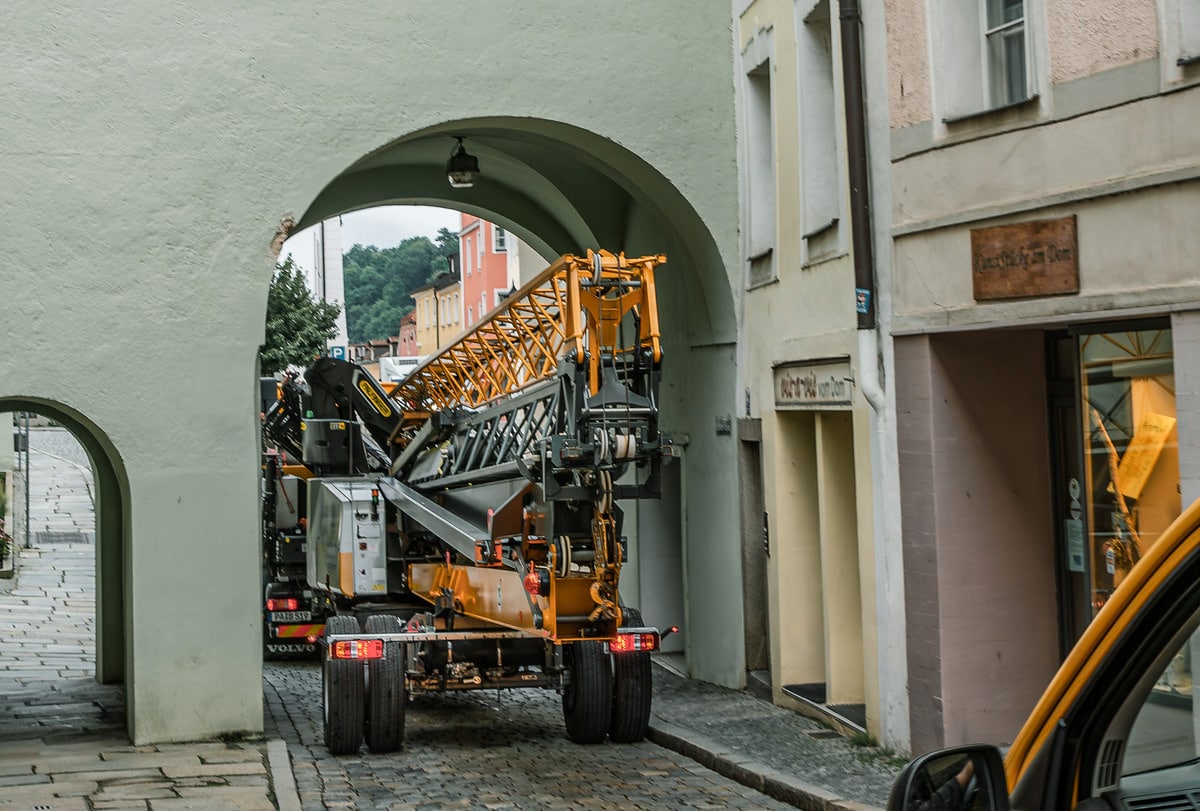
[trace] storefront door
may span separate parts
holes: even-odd
[[[1168,323],[1159,321],[1122,325],[1109,324],[1053,335],[1049,341],[1050,415],[1055,466],[1054,489],[1057,519],[1061,647],[1068,650],[1128,572],[1181,511],[1172,338]]]

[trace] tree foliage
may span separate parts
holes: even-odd
[[[383,249],[357,244],[344,254],[343,259],[347,322],[350,343],[360,343],[374,339],[381,339],[398,334],[400,320],[413,309],[412,292],[430,283],[434,276],[447,270],[446,256],[457,251],[458,241],[457,235],[442,227],[435,242],[424,236],[408,238],[397,246]]]
[[[316,301],[308,288],[305,277],[289,255],[283,262],[276,265],[268,296],[265,343],[260,349],[261,374],[272,375],[292,364],[304,366],[325,351],[326,342],[337,334],[336,320],[341,310],[339,304]]]

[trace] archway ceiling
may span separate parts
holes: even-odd
[[[646,160],[607,138],[558,122],[525,118],[467,119],[410,134],[358,160],[322,190],[295,227],[301,229],[338,214],[375,206],[404,204],[437,206],[463,211],[502,225],[547,259],[596,247],[617,251],[666,253],[683,274],[673,274],[676,295],[685,298],[690,340],[697,344],[734,341],[736,326],[729,277],[713,237],[688,200]],[[456,145],[455,136],[463,136],[466,150],[480,160],[480,177],[471,189],[453,189],[447,182],[445,165]]]
[[[632,194],[583,150],[574,149],[560,141],[530,133],[468,130],[464,146],[479,159],[482,174],[472,189],[453,189],[447,183],[445,165],[456,142],[444,132],[404,139],[357,162],[322,191],[297,226],[297,230],[339,213],[380,205],[397,204],[433,205],[465,211],[498,223],[520,237],[547,258],[592,247],[624,246],[626,222],[634,202]]]

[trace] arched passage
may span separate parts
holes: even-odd
[[[657,276],[658,300],[666,353],[661,404],[662,424],[684,450],[684,461],[667,472],[662,502],[638,504],[630,531],[637,534],[640,557],[633,587],[648,622],[683,625],[692,674],[720,683],[739,687],[743,676],[741,634],[740,561],[736,547],[737,471],[732,439],[727,429],[733,411],[735,311],[729,273],[708,225],[688,198],[647,160],[611,140],[575,126],[533,118],[479,118],[449,122],[403,136],[350,165],[319,193],[296,225],[300,229],[345,212],[387,204],[436,205],[483,217],[514,233],[547,259],[596,247],[636,255],[665,252],[669,261]],[[450,188],[444,168],[458,136],[479,160],[481,173],[473,188]]]
[[[93,422],[75,410],[53,401],[31,397],[0,397],[0,412],[33,412],[50,418],[68,429],[84,447],[92,465],[95,485],[96,653],[95,673],[97,681],[107,684],[124,683],[129,670],[127,637],[128,631],[127,545],[128,484],[120,457],[104,432]]]

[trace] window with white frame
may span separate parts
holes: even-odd
[[[994,107],[1003,106],[1025,100],[1028,96],[1026,31],[1024,0],[985,0],[986,8],[985,31],[986,62],[989,79],[990,104]]]
[[[474,324],[474,310],[473,306],[468,308],[467,316],[467,326],[469,327]]]
[[[1172,60],[1176,68],[1187,68],[1200,64],[1200,3],[1195,0],[1161,0],[1162,16],[1161,32],[1162,42],[1162,54]]]
[[[933,0],[935,96],[941,118],[948,122],[1022,102],[1037,97],[1032,76],[1028,0]]]
[[[840,182],[837,137],[837,113],[835,94],[830,0],[798,0],[799,11],[808,8],[807,12],[796,16],[802,22],[798,27],[798,66],[801,97],[801,139],[802,232],[808,245],[810,256],[821,248],[835,247],[840,210]]]
[[[466,276],[469,277],[472,275],[472,263],[471,242],[471,238],[467,237],[465,241],[466,246],[466,250],[464,253],[464,267]]]
[[[498,226],[493,226],[492,237],[493,235],[493,245],[492,247],[493,253],[506,253],[506,233],[504,229]]]
[[[776,233],[776,181],[773,128],[771,61],[767,58],[745,75],[745,135],[747,166],[747,235],[748,285],[755,286],[775,279],[774,252]]]

